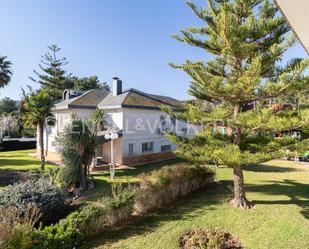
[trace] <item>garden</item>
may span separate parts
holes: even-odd
[[[50,52],[43,56],[42,74],[34,71],[38,79],[31,79],[43,86],[37,90],[29,89],[30,93],[25,93],[20,108],[23,124],[37,131],[39,160],[35,158],[31,150],[0,153],[0,247],[4,249],[56,249],[89,248],[194,249],[289,248],[298,249],[309,248],[309,165],[305,161],[309,145],[309,106],[308,101],[309,77],[307,73],[309,59],[295,58],[286,63],[283,58],[286,51],[297,43],[297,39],[283,16],[278,14],[278,7],[271,1],[249,0],[222,1],[208,0],[208,7],[200,7],[191,2],[186,4],[205,26],[199,27],[190,27],[173,36],[178,41],[201,49],[209,55],[206,61],[185,60],[183,64],[170,64],[171,68],[180,69],[190,77],[189,93],[193,99],[174,105],[160,106],[157,111],[172,118],[173,127],[163,134],[176,148],[173,152],[179,159],[165,161],[117,169],[115,180],[112,171],[91,172],[90,168],[97,158],[98,137],[101,132],[111,133],[114,128],[108,126],[104,109],[94,108],[87,119],[72,113],[56,135],[55,146],[62,161],[62,166],[55,166],[46,162],[46,147],[44,133],[47,125],[55,126],[53,110],[54,102],[60,99],[63,88],[69,81],[62,67],[67,64],[65,58],[57,59],[56,54],[61,50],[55,45],[49,46]],[[10,61],[0,56],[3,72],[0,87],[7,85],[12,74]],[[192,136],[187,134],[187,128],[178,133],[176,123],[183,120],[189,128],[192,123],[197,128]],[[110,164],[112,170],[115,165],[113,158]],[[105,138],[113,140],[112,135]]]
[[[239,210],[229,207],[228,202],[233,196],[233,188],[230,168],[222,167],[215,169],[215,184],[210,184],[200,189],[193,189],[185,188],[181,190],[177,181],[181,179],[180,183],[183,188],[186,178],[190,179],[187,170],[183,168],[183,162],[178,159],[164,162],[143,165],[120,170],[116,172],[117,178],[116,183],[112,183],[107,172],[97,172],[92,175],[95,187],[91,190],[87,190],[73,209],[67,211],[64,219],[52,226],[48,225],[35,225],[36,229],[29,234],[21,234],[19,230],[15,231],[16,235],[23,244],[24,248],[54,248],[66,245],[70,246],[78,244],[83,248],[179,248],[181,238],[193,228],[198,232],[204,228],[228,232],[245,248],[308,248],[307,232],[309,227],[309,197],[308,193],[309,181],[309,167],[305,164],[291,161],[273,160],[261,165],[253,165],[243,168],[246,180],[247,197],[254,201],[255,205],[251,210]],[[64,205],[62,194],[52,187],[48,178],[45,183],[40,181],[30,187],[24,183],[18,192],[23,193],[24,189],[37,189],[36,192],[48,191],[50,200],[56,198],[58,202],[52,201],[54,206],[45,205],[46,212],[52,209],[57,210],[57,205]],[[40,167],[40,161],[27,155],[30,151],[19,151],[16,157],[11,156],[11,160],[16,160],[19,156],[31,162],[33,170]],[[29,212],[26,216],[41,219],[33,206],[27,206]],[[9,166],[9,162],[2,159],[0,166]],[[138,194],[137,184],[143,186],[142,191]],[[10,244],[6,248],[15,248],[16,244]],[[184,190],[193,191],[189,196]],[[18,210],[7,210],[7,214]],[[177,174],[174,173],[173,168],[177,168]],[[32,195],[32,202],[37,197]],[[11,195],[6,197],[13,201]],[[206,177],[199,174],[199,178]],[[204,172],[209,175],[208,169]],[[169,192],[170,187],[174,190]],[[31,244],[35,241],[36,245]]]

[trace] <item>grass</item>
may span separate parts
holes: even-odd
[[[203,227],[209,227],[224,229],[239,237],[246,248],[253,249],[281,249],[302,249],[309,248],[308,232],[309,228],[309,166],[302,165],[294,162],[273,160],[263,165],[256,165],[248,166],[244,170],[247,194],[248,198],[255,201],[256,205],[252,210],[237,210],[228,206],[228,200],[232,198],[232,170],[227,168],[217,168],[217,177],[218,183],[215,187],[193,195],[173,205],[138,220],[134,224],[117,228],[96,238],[84,246],[84,248],[93,248],[162,249],[169,249],[178,248],[177,240],[187,229]],[[11,152],[0,152],[0,170],[21,171],[26,171],[40,168],[40,162],[35,158],[28,156],[35,150],[24,150]],[[164,162],[138,166],[115,171],[119,181],[128,181],[134,182],[138,181],[137,175],[167,165],[171,165],[178,162],[176,159]],[[92,175],[96,186],[93,190],[86,192],[84,201],[93,201],[102,196],[110,193],[111,183],[108,173],[97,173]],[[46,168],[53,167],[50,163]]]
[[[178,248],[178,239],[187,229],[204,227],[224,229],[239,237],[245,247],[251,249],[302,249],[309,248],[309,166],[302,165],[294,162],[274,160],[262,165],[247,166],[244,171],[247,194],[248,198],[256,203],[255,207],[250,210],[242,210],[231,208],[227,203],[232,197],[232,170],[227,168],[217,169],[217,179],[219,183],[213,188],[194,194],[190,197],[179,202],[174,205],[138,220],[132,225],[124,226],[99,236],[83,247],[85,248],[154,249],[169,249]],[[115,173],[119,175],[133,179],[136,173],[149,168],[144,167]],[[102,181],[108,184],[107,175],[95,175],[97,181]],[[149,167],[156,168],[156,163]]]
[[[34,153],[35,153],[35,150],[17,150],[19,151],[0,152],[0,172],[1,170],[22,171],[29,171],[31,170],[40,169],[40,161],[36,158],[29,156],[29,154]],[[46,169],[54,167],[52,164],[46,163]]]
[[[161,162],[153,163],[120,169],[116,170],[116,182],[121,183],[119,182],[125,183],[129,182],[132,184],[139,182],[138,175],[142,173],[146,173],[153,170],[158,169],[164,166],[171,165],[178,163],[182,160],[179,159],[174,159]],[[102,197],[111,193],[111,183],[110,176],[109,172],[100,172],[91,174],[94,180],[95,188],[91,190],[84,192],[82,200],[84,201],[91,202],[95,202],[98,198]]]

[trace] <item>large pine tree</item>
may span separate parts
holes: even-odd
[[[66,88],[72,87],[68,84],[66,71],[62,68],[68,63],[65,57],[58,58],[58,53],[60,52],[61,48],[55,45],[48,46],[49,51],[42,56],[41,64],[39,64],[39,69],[40,67],[41,72],[34,70],[34,72],[37,77],[38,78],[28,77],[33,81],[40,84],[42,89],[48,93],[54,100],[61,99],[62,93]]]
[[[189,93],[194,96],[197,100],[187,106],[186,112],[179,114],[173,113],[193,123],[202,125],[205,129],[190,140],[172,135],[168,137],[178,146],[177,155],[198,163],[209,163],[226,165],[233,168],[234,178],[234,198],[231,202],[232,206],[237,207],[250,208],[253,204],[246,199],[242,167],[249,164],[262,162],[280,156],[296,142],[294,137],[279,136],[283,131],[294,128],[299,128],[308,124],[309,114],[307,110],[299,108],[292,110],[273,110],[269,105],[270,101],[283,96],[287,96],[308,89],[309,81],[303,74],[309,63],[309,59],[300,59],[294,60],[284,66],[279,65],[286,50],[294,45],[296,41],[284,18],[279,14],[275,5],[265,0],[208,0],[208,7],[199,8],[191,2],[187,4],[204,24],[202,27],[192,27],[182,30],[180,35],[174,35],[178,41],[200,48],[209,55],[207,61],[187,61],[181,65],[171,65],[184,71],[192,78]],[[203,109],[203,102],[211,103],[211,108]]]

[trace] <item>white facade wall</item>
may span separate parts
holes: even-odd
[[[165,136],[164,132],[174,127],[177,134],[183,136],[189,136],[189,137],[193,135],[197,127],[189,127],[187,123],[177,120],[174,122],[163,112],[159,110],[126,109],[124,109],[123,114],[123,146],[122,150],[123,154],[123,157],[140,155],[150,153],[157,153],[161,152],[161,146],[166,145],[171,145],[171,150],[176,149],[175,145],[171,144]],[[153,150],[150,152],[142,152],[142,143],[153,142]],[[133,154],[129,155],[129,144],[133,144]],[[163,121],[163,117],[165,117],[165,121]]]
[[[108,110],[104,110],[105,115],[105,119],[108,128],[112,128],[122,130],[123,128],[123,110],[119,108],[119,109]]]
[[[70,114],[74,114],[83,119],[87,120],[90,116],[94,110],[90,109],[85,109],[71,108],[73,109],[58,110],[53,112],[53,113],[55,117],[55,125],[51,127],[47,127],[44,133],[44,135],[45,149],[52,152],[56,152],[56,146],[55,141],[56,143],[56,137],[60,135],[60,134],[63,130],[65,126],[70,120]],[[46,135],[46,130],[48,134],[48,136],[46,136]]]
[[[165,113],[160,110],[132,109],[125,108],[115,108],[117,109],[104,110],[106,123],[108,128],[113,128],[123,130],[123,136],[115,141],[115,161],[121,164],[122,158],[130,156],[137,156],[147,154],[163,152],[161,147],[170,145],[172,151],[177,147],[169,142],[164,133],[173,127],[176,133],[181,136],[192,137],[200,128],[196,126],[192,126],[184,122],[178,120],[172,121]],[[53,112],[56,119],[55,126],[47,128],[48,136],[46,136],[46,131],[44,138],[48,151],[56,152],[56,137],[59,136],[65,126],[70,120],[70,114],[74,114],[83,119],[89,119],[94,109],[75,109],[58,110]],[[102,144],[102,155],[104,160],[109,161],[110,159],[110,143]],[[142,149],[143,143],[150,143],[153,143],[153,151],[143,152]],[[129,154],[129,144],[133,144],[133,154]]]

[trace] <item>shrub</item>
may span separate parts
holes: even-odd
[[[33,245],[31,236],[31,232],[33,228],[32,226],[25,224],[17,224],[19,225],[15,226],[9,239],[8,239],[0,245],[2,249],[17,249],[15,248],[22,249],[29,249],[33,248]]]
[[[14,205],[17,209],[19,214],[22,215],[26,207],[29,203],[33,203],[37,205],[37,207],[41,209],[42,215],[46,215],[51,212],[57,210],[62,210],[65,206],[66,195],[64,191],[51,183],[48,179],[44,178],[40,178],[36,180],[32,179],[25,182],[12,185],[8,186],[4,190],[0,192],[0,208],[6,208]]]
[[[134,197],[134,191],[133,191],[129,188],[124,188],[121,184],[119,185],[117,184],[112,187],[112,195],[113,196],[109,197],[102,198],[99,202],[104,210],[105,216],[105,222],[107,226],[113,226],[121,221],[126,220],[130,217],[131,217],[133,211]]]
[[[70,249],[79,245],[87,238],[93,237],[119,222],[127,219],[132,214],[133,202],[133,193],[126,190],[116,190],[112,196],[100,200],[99,205],[89,204],[83,207],[79,210],[72,213],[55,225],[37,229],[33,232],[33,236],[35,244],[34,248],[42,248],[57,249],[61,248],[66,249]]]
[[[136,194],[134,208],[136,214],[143,214],[162,206],[168,204],[197,190],[202,189],[214,182],[214,172],[207,167],[199,166],[192,166],[184,164],[179,164],[175,166],[168,166],[152,172],[149,174],[145,174],[141,176],[141,185]]]
[[[17,228],[21,226],[29,228],[33,228],[34,226],[41,216],[41,214],[40,209],[36,206],[37,205],[32,203],[28,203],[25,208],[23,212],[23,215],[20,215],[17,208],[13,206],[12,206],[5,208],[1,208],[0,211],[0,242],[5,241],[11,238],[13,234],[18,235],[19,233]]]
[[[79,245],[86,239],[95,236],[124,221],[128,221],[133,213],[138,214],[145,213],[149,211],[171,202],[196,190],[201,189],[214,182],[214,174],[208,167],[195,167],[182,164],[170,167],[166,167],[146,175],[141,175],[141,186],[133,191],[131,187],[127,188],[117,184],[112,187],[112,195],[98,200],[96,205],[90,204],[84,206],[79,210],[72,213],[55,225],[37,229],[32,232],[33,239],[35,244],[33,248],[66,249],[70,249]]]
[[[61,248],[66,249],[66,248],[70,249],[78,245],[87,237],[91,235],[92,222],[97,219],[102,215],[102,209],[93,205],[88,205],[83,207],[79,210],[72,213],[55,225],[47,226],[43,228],[42,227],[33,231],[34,247],[32,248],[42,248],[57,249]]]
[[[181,249],[242,249],[241,244],[238,239],[231,235],[230,233],[218,230],[210,229],[195,229],[187,232],[181,237],[179,241],[179,245]]]

